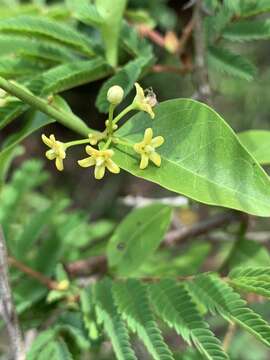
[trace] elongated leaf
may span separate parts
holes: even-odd
[[[160,331],[154,319],[154,316],[151,309],[147,295],[146,287],[138,281],[134,279],[131,279],[125,282],[113,284],[113,290],[117,307],[119,308],[119,311],[126,320],[131,329],[136,332],[145,345],[148,350],[155,360],[172,360],[173,358],[169,349],[163,339]]]
[[[241,17],[248,17],[257,15],[265,12],[269,12],[270,10],[270,5],[269,0],[255,0],[251,1],[241,0],[240,5],[241,13]]]
[[[120,145],[116,147],[114,159],[119,166],[135,175],[157,183],[164,187],[176,192],[181,193],[201,202],[238,209],[255,215],[264,216],[270,216],[270,204],[268,200],[270,195],[270,182],[267,175],[240,143],[237,137],[231,129],[218,114],[207,106],[194,100],[177,99],[164,102],[155,108],[156,118],[152,121],[147,113],[141,113],[137,114],[118,130],[116,134],[132,145],[142,140],[145,129],[149,127],[153,127],[154,136],[162,135],[166,141],[158,150],[162,160],[160,169],[150,163],[148,168],[144,170],[139,169],[140,157],[128,146]]]
[[[68,7],[72,12],[74,17],[84,23],[88,25],[95,26],[102,24],[104,21],[103,17],[101,16],[96,7],[96,5],[91,3],[87,0],[76,0],[78,1],[70,0],[66,0]]]
[[[26,111],[26,110],[30,107],[19,100],[15,98],[11,98],[5,105],[0,107],[0,129],[4,128],[7,125],[13,120]]]
[[[229,75],[238,77],[249,81],[253,79],[255,75],[256,71],[256,67],[251,63],[243,57],[232,52],[224,48],[217,47],[211,46],[208,50],[208,62],[211,67],[218,71],[225,73]]]
[[[41,37],[65,45],[83,53],[84,54],[89,56],[93,56],[94,54],[89,41],[87,37],[68,26],[55,21],[49,20],[43,17],[21,16],[17,17],[6,19],[0,21],[0,33],[14,33],[18,35],[26,35],[32,37],[37,38]]]
[[[108,75],[111,71],[111,69],[102,58],[96,58],[92,60],[83,61],[83,60],[74,62],[66,63],[53,68],[41,74],[38,78],[33,81],[33,87],[42,89],[41,93],[43,94],[58,93],[68,89],[100,79]]]
[[[98,12],[101,16],[103,18],[103,22],[101,23],[100,28],[105,46],[106,58],[109,64],[116,67],[118,60],[118,43],[119,35],[121,27],[122,19],[126,4],[126,0],[113,0],[113,7],[111,0],[96,0],[96,7]]]
[[[238,136],[241,142],[249,151],[260,164],[270,164],[270,131],[262,130],[248,130],[250,131],[245,131],[238,134]]]
[[[240,290],[265,296],[269,298],[270,296],[270,267],[250,267],[244,268],[240,267],[242,268],[237,268],[230,272],[229,276],[231,280],[229,280],[230,285]]]
[[[151,296],[151,301],[154,305],[158,313],[167,324],[175,329],[177,333],[183,337],[189,344],[192,342],[205,357],[206,359],[213,360],[229,359],[223,350],[220,342],[209,329],[207,324],[201,317],[197,309],[185,287],[183,284],[178,284],[175,280],[161,280],[160,283],[150,285],[149,289]]]
[[[229,40],[238,41],[246,41],[264,39],[270,39],[270,19],[265,20],[246,20],[233,23],[227,26],[223,33],[223,37]]]
[[[132,211],[116,229],[109,243],[107,253],[110,266],[116,269],[117,273],[124,276],[127,276],[135,272],[153,253],[157,248],[162,240],[167,230],[170,223],[172,209],[170,207],[160,204],[154,204],[149,206]]]
[[[201,303],[213,313],[218,313],[226,319],[228,319],[234,322],[252,334],[270,348],[270,325],[263,320],[260,315],[256,313],[247,306],[246,301],[243,300],[238,293],[234,292],[231,287],[217,276],[212,274],[204,274],[196,277],[194,281],[189,286],[190,290],[196,298],[199,304]]]
[[[127,64],[119,71],[102,85],[97,98],[96,103],[97,108],[102,112],[108,112],[109,107],[109,103],[107,100],[107,92],[110,87],[114,85],[118,85],[122,87],[124,91],[124,96],[127,96],[140,76],[145,66],[149,64],[151,60],[150,58],[140,57],[135,60],[131,61]]]
[[[29,56],[40,59],[59,63],[67,61],[75,60],[76,58],[75,54],[70,51],[63,46],[54,44],[45,40],[38,39],[32,39],[25,37],[13,35],[0,34],[0,41],[1,55],[12,54],[28,55]]]
[[[53,340],[55,336],[55,331],[53,330],[47,330],[38,335],[34,341],[32,345],[30,350],[27,355],[27,360],[36,360],[38,356],[41,352],[47,345],[49,342],[53,341]]]
[[[14,79],[20,77],[25,77],[37,74],[38,73],[45,69],[45,65],[39,62],[34,59],[28,59],[9,57],[1,57],[0,60],[0,76],[2,76],[6,78],[7,79]]]
[[[104,281],[97,283],[95,287],[96,307],[97,313],[99,320],[103,323],[105,331],[106,331],[112,343],[116,356],[118,360],[135,360],[137,359],[130,345],[128,332],[125,324],[118,313],[112,295],[111,282],[108,280],[104,280]]]

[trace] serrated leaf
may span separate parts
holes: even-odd
[[[35,87],[42,89],[41,93],[44,94],[58,93],[75,87],[84,84],[100,79],[106,76],[111,73],[111,68],[107,64],[102,58],[96,58],[94,59],[85,61],[81,60],[60,65],[42,73],[40,76],[33,80],[33,83]]]
[[[264,20],[246,20],[232,23],[226,27],[222,34],[225,39],[236,41],[244,41],[259,40],[270,39],[270,22],[269,18]]]
[[[11,54],[14,53],[17,55],[25,55],[40,59],[59,63],[67,61],[71,61],[77,59],[74,53],[62,46],[58,44],[56,45],[47,41],[39,39],[33,39],[21,36],[1,34],[0,37],[0,41],[1,55]]]
[[[120,70],[113,76],[108,79],[102,86],[99,92],[98,96],[96,100],[96,105],[98,109],[102,112],[107,113],[109,108],[109,103],[107,100],[107,92],[110,87],[114,85],[118,85],[122,87],[124,91],[124,97],[126,97],[132,89],[135,83],[140,76],[145,66],[147,66],[151,60],[150,58],[140,57],[128,63]]]
[[[231,286],[236,287],[237,289],[252,293],[255,293],[270,298],[270,267],[247,267],[245,268],[239,267],[232,270],[229,274],[229,278],[230,278],[229,282]]]
[[[264,130],[249,130],[237,134],[241,142],[248,150],[260,164],[267,165],[265,164],[270,164],[270,131]]]
[[[116,229],[109,242],[107,253],[109,264],[120,275],[127,276],[137,271],[140,267],[154,252],[158,247],[160,243],[163,239],[167,231],[170,224],[172,209],[166,205],[158,204],[154,204],[145,207],[133,210]]]
[[[17,17],[0,20],[0,33],[13,33],[21,35],[33,37],[37,39],[41,37],[51,41],[56,42],[71,48],[80,52],[88,56],[93,56],[94,54],[89,42],[88,38],[71,27],[52,20],[47,19],[43,17],[33,16],[19,16]]]
[[[114,301],[112,294],[111,282],[108,280],[104,280],[97,283],[95,287],[95,299],[97,315],[101,323],[103,323],[105,331],[106,331],[112,343],[113,348],[115,353],[118,360],[135,360],[137,359],[133,350],[130,344],[128,332],[125,324],[121,317],[118,313]]]
[[[270,347],[270,325],[258,314],[248,307],[246,301],[242,299],[239,294],[235,292],[227,283],[223,281],[217,276],[213,274],[204,274],[196,277],[195,280],[189,283],[189,288],[191,292],[195,297],[199,305],[201,303],[213,313],[218,313],[227,320],[230,320],[242,327],[253,335],[259,340],[269,347]]]
[[[154,305],[157,312],[166,323],[175,329],[177,333],[183,337],[183,339],[189,343],[189,346],[192,341],[199,351],[203,354],[206,359],[213,360],[230,359],[223,350],[220,342],[209,329],[208,325],[200,315],[188,292],[183,284],[178,284],[175,280],[163,279],[159,283],[149,285],[149,289],[151,297],[151,301]]]
[[[256,73],[256,67],[245,58],[242,56],[231,52],[230,50],[223,48],[211,46],[208,50],[208,62],[211,67],[216,70],[226,74],[244,79],[249,81],[253,79]]]
[[[120,137],[132,145],[141,141],[146,128],[152,126],[154,136],[162,135],[166,142],[157,150],[162,159],[160,169],[150,163],[148,168],[144,170],[139,169],[140,158],[134,152],[130,146],[119,145],[115,148],[114,161],[122,168],[137,176],[154,182],[172,191],[183,194],[204,203],[237,209],[260,216],[270,216],[270,204],[268,200],[270,195],[270,181],[267,175],[240,143],[237,137],[232,130],[217,113],[206,105],[193,100],[183,99],[176,99],[163,102],[154,108],[156,116],[152,122],[148,114],[142,112],[135,115],[116,132],[116,136]]]
[[[152,355],[155,360],[172,360],[173,357],[171,352],[167,346],[155,321],[149,302],[145,285],[141,284],[138,280],[132,279],[127,280],[129,281],[116,283],[113,284],[113,290],[115,301],[120,313],[126,320],[130,328],[137,333],[139,337],[145,345],[150,354]]]
[[[102,35],[105,48],[106,58],[108,62],[111,66],[116,66],[118,61],[118,45],[119,35],[121,27],[123,14],[126,6],[126,0],[114,0],[113,7],[111,0],[96,0],[96,8],[103,20],[99,27]]]

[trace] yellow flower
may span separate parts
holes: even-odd
[[[56,168],[61,172],[64,168],[63,163],[63,158],[64,160],[66,156],[65,149],[65,144],[61,142],[56,140],[54,135],[50,135],[50,137],[49,138],[43,134],[42,135],[42,141],[51,149],[49,150],[45,153],[46,157],[50,160],[54,160],[55,158],[55,162]]]
[[[135,109],[147,112],[150,116],[152,119],[156,116],[155,115],[152,109],[156,104],[156,99],[154,102],[153,100],[153,96],[150,94],[149,94],[145,96],[144,90],[142,88],[138,83],[135,83],[136,91],[136,95],[133,101],[132,106],[133,104],[133,109]]]
[[[84,159],[78,161],[78,164],[82,167],[86,167],[95,166],[95,168],[94,175],[96,179],[102,179],[104,176],[106,167],[110,172],[111,172],[116,174],[120,172],[120,169],[117,164],[116,165],[112,159],[111,159],[114,153],[113,150],[109,149],[105,150],[98,150],[88,145],[87,147],[86,145],[86,152],[91,156]]]
[[[159,154],[155,151],[156,148],[160,146],[164,143],[164,139],[162,136],[158,136],[153,138],[153,132],[151,128],[147,128],[145,131],[143,141],[134,145],[134,150],[141,155],[140,169],[144,169],[148,166],[149,160],[153,162],[158,168],[161,164],[161,158]]]

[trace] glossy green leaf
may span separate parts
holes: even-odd
[[[150,163],[149,167],[143,171],[139,169],[140,158],[130,146],[122,145],[117,147],[114,158],[120,167],[139,177],[152,181],[172,191],[183,194],[204,203],[232,208],[256,215],[263,216],[270,216],[270,180],[265,172],[241,144],[233,131],[216,112],[207,106],[194,100],[178,99],[164,102],[155,108],[156,117],[152,121],[148,114],[142,112],[137,114],[118,130],[117,135],[123,138],[132,145],[142,140],[145,129],[149,127],[153,127],[154,136],[162,135],[166,141],[158,150],[162,158],[160,169]]]
[[[249,151],[256,159],[260,164],[270,164],[270,131],[262,130],[250,130],[239,133],[238,136],[241,142]]]
[[[113,4],[111,0],[96,0],[96,7],[98,12],[103,19],[103,21],[100,26],[100,28],[105,46],[106,58],[109,64],[116,67],[118,60],[118,45],[119,35],[121,27],[123,14],[126,4],[126,0],[113,0]]]
[[[109,242],[107,253],[110,266],[114,268],[115,267],[118,274],[125,276],[130,275],[140,267],[158,247],[166,232],[170,223],[172,211],[170,207],[160,204],[154,204],[143,208],[139,208],[131,212],[116,229],[112,237]]]

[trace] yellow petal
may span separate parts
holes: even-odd
[[[150,144],[151,141],[153,136],[153,132],[152,128],[148,128],[145,130],[143,142],[146,144]]]
[[[143,102],[145,99],[144,91],[140,85],[138,85],[140,84],[136,82],[135,84],[136,92],[135,101],[138,102]]]
[[[52,142],[52,143],[56,142],[56,141],[55,137],[52,133],[49,138]]]
[[[135,152],[140,153],[142,153],[142,144],[141,143],[138,143],[134,144],[133,148]]]
[[[144,108],[142,110],[148,113],[152,119],[155,117],[155,113],[154,113],[150,104],[146,103],[144,106]]]
[[[120,172],[120,168],[119,167],[113,160],[109,159],[106,162],[106,166],[110,172],[114,173],[116,174]]]
[[[81,160],[78,161],[78,164],[82,167],[89,167],[95,165],[95,159],[91,158],[93,157],[88,157],[86,158],[85,158]]]
[[[98,156],[99,152],[99,151],[88,145],[87,145],[85,149],[88,154],[95,157]]]
[[[51,146],[53,145],[51,140],[44,134],[42,134],[41,139],[42,137],[42,141],[49,147],[53,147]]]
[[[103,164],[104,165],[96,166],[95,167],[94,175],[96,179],[102,179],[104,177],[105,171],[105,165]]]
[[[140,169],[145,169],[148,165],[149,161],[149,157],[145,154],[142,154],[141,156]]]
[[[161,164],[161,158],[159,154],[155,152],[152,152],[149,156],[150,159],[155,165],[159,167]]]
[[[151,142],[151,146],[155,148],[156,148],[160,146],[164,143],[164,138],[162,136],[158,136],[154,138],[153,138]]]
[[[64,168],[63,164],[63,160],[59,157],[57,157],[55,161],[56,168],[60,171],[62,171]]]
[[[46,157],[50,160],[54,160],[56,158],[56,154],[55,154],[54,150],[50,149],[52,150],[48,150],[45,154]]]

